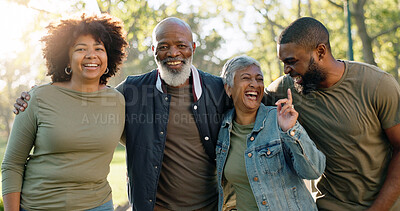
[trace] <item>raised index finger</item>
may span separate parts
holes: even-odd
[[[292,95],[291,90],[289,87],[287,91],[288,100],[288,104],[291,105],[292,105]]]

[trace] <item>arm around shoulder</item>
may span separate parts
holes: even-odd
[[[122,94],[124,94],[124,88],[126,80],[126,79],[123,81],[114,88],[117,90]]]

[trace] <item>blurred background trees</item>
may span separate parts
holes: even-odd
[[[127,75],[146,73],[156,67],[151,50],[151,40],[152,30],[159,21],[170,16],[178,17],[186,21],[192,28],[197,47],[193,62],[199,69],[218,75],[225,61],[235,55],[247,54],[259,60],[265,75],[265,81],[266,85],[283,74],[282,65],[277,58],[276,41],[282,29],[294,20],[302,16],[311,16],[323,22],[330,32],[333,54],[338,59],[347,59],[348,47],[347,24],[345,14],[347,1],[349,6],[351,17],[351,29],[354,60],[373,64],[390,73],[399,81],[400,55],[400,0],[394,0],[269,0],[198,0],[194,1],[174,0],[84,0],[57,1],[53,0],[5,0],[0,6],[2,11],[7,10],[4,6],[20,8],[17,15],[23,17],[29,10],[30,14],[29,23],[18,34],[10,35],[20,37],[20,43],[17,50],[1,51],[0,58],[0,139],[7,139],[14,116],[12,112],[12,105],[21,90],[29,90],[32,85],[51,81],[45,75],[46,70],[41,54],[41,47],[38,41],[44,32],[44,27],[50,22],[70,14],[101,12],[106,12],[118,17],[124,21],[130,46],[129,51],[129,56],[120,74],[110,81],[110,85],[114,86],[121,82]],[[2,16],[1,22],[7,27],[13,27],[14,20]],[[1,25],[3,34],[11,31]],[[9,42],[2,38],[0,42]],[[62,8],[62,10],[56,10],[52,8]]]

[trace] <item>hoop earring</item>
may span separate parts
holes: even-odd
[[[107,68],[103,75],[104,75],[108,74],[109,70],[108,66]]]
[[[68,67],[67,66],[64,70],[67,75],[71,75],[72,71],[72,69]]]

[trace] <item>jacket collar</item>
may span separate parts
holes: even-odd
[[[268,116],[268,113],[275,108],[273,107],[268,106],[268,107],[261,103],[261,104],[257,112],[254,128],[253,126],[253,132],[256,132],[261,130],[265,127],[265,123]],[[230,127],[231,124],[235,115],[235,109],[233,108],[225,113],[225,115],[224,119],[222,123],[222,127]]]
[[[200,98],[202,94],[201,79],[198,71],[196,67],[192,65],[191,68],[192,83],[193,85],[192,91],[194,99],[194,103],[195,102]],[[157,74],[156,87],[161,93],[165,93],[165,92],[162,87],[163,83],[164,83],[161,79],[159,72],[157,68]]]

